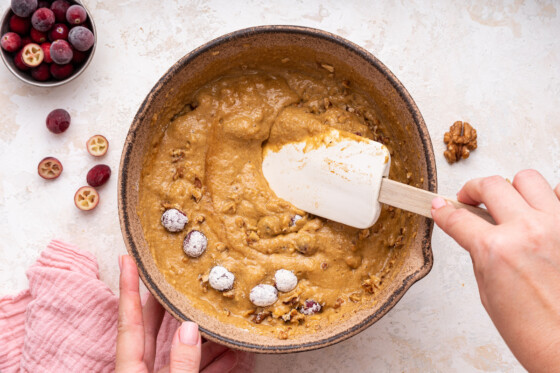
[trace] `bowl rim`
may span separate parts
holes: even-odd
[[[296,34],[318,38],[337,44],[351,53],[355,53],[372,65],[386,78],[402,99],[411,115],[418,130],[423,147],[428,177],[428,190],[437,193],[437,173],[434,153],[427,127],[416,104],[404,86],[389,69],[370,52],[348,40],[337,35],[315,28],[293,25],[264,25],[241,29],[218,37],[202,45],[188,53],[171,66],[155,84],[140,106],[132,122],[124,144],[119,171],[118,196],[118,206],[121,229],[127,250],[133,257],[138,267],[139,274],[147,288],[161,301],[164,308],[176,318],[182,320],[190,320],[177,307],[172,304],[148,273],[142,262],[130,228],[128,212],[125,207],[128,203],[128,179],[124,176],[128,173],[130,157],[139,126],[146,116],[150,103],[160,92],[161,87],[173,79],[174,75],[191,61],[207,51],[218,47],[232,40],[260,34],[279,33]],[[423,264],[402,280],[401,284],[386,300],[377,311],[351,327],[332,336],[314,341],[277,346],[248,343],[224,336],[207,329],[200,327],[201,334],[207,338],[233,348],[260,353],[286,353],[307,351],[326,347],[343,341],[366,329],[387,313],[403,296],[410,287],[429,273],[433,265],[433,254],[431,248],[431,235],[434,223],[431,219],[423,218],[426,228],[422,234],[421,244]]]
[[[91,13],[85,4],[80,0],[69,0],[81,6],[86,10],[87,16],[91,24],[92,30],[94,37],[94,43],[89,56],[82,66],[69,77],[63,80],[57,81],[57,80],[46,82],[37,81],[32,78],[22,74],[22,72],[12,65],[8,59],[10,55],[0,47],[0,56],[7,69],[15,76],[22,81],[33,86],[43,88],[49,88],[63,85],[72,81],[82,74],[93,60],[97,44],[97,30]],[[0,22],[0,31],[6,23],[10,21],[7,20],[14,14],[10,6],[9,6],[4,13]]]

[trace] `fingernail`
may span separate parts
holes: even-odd
[[[437,197],[432,200],[432,208],[436,210],[446,205],[446,201],[442,198],[441,197]]]
[[[118,260],[119,268],[121,272],[122,270],[122,255],[119,255]]]
[[[179,339],[182,344],[191,345],[197,345],[199,337],[198,326],[195,322],[183,322],[180,328],[179,335]]]

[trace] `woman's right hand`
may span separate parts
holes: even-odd
[[[440,198],[433,199],[432,215],[437,225],[458,242],[471,256],[482,302],[496,327],[518,360],[531,372],[541,371],[560,372],[560,184],[553,190],[542,176],[535,170],[525,170],[517,174],[511,184],[500,176],[476,179],[468,182],[458,194],[458,201],[472,205],[485,204],[498,225],[492,225],[464,209],[457,209]]]

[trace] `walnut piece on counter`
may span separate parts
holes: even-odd
[[[444,134],[444,143],[447,144],[447,149],[444,153],[444,155],[449,164],[453,164],[461,159],[465,159],[469,157],[471,151],[477,149],[477,131],[467,122],[456,121],[450,128],[450,130]]]

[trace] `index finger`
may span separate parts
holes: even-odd
[[[122,255],[121,260],[120,290],[119,305],[116,364],[118,368],[125,368],[143,362],[144,348],[144,331],[141,301],[139,291],[139,278],[136,266],[131,257],[127,255]]]
[[[466,183],[457,195],[459,201],[471,205],[477,205],[483,202],[491,214],[495,219],[497,223],[501,223],[516,215],[525,213],[529,208],[528,204],[514,187],[510,183],[500,176],[492,176],[490,177],[474,179]]]

